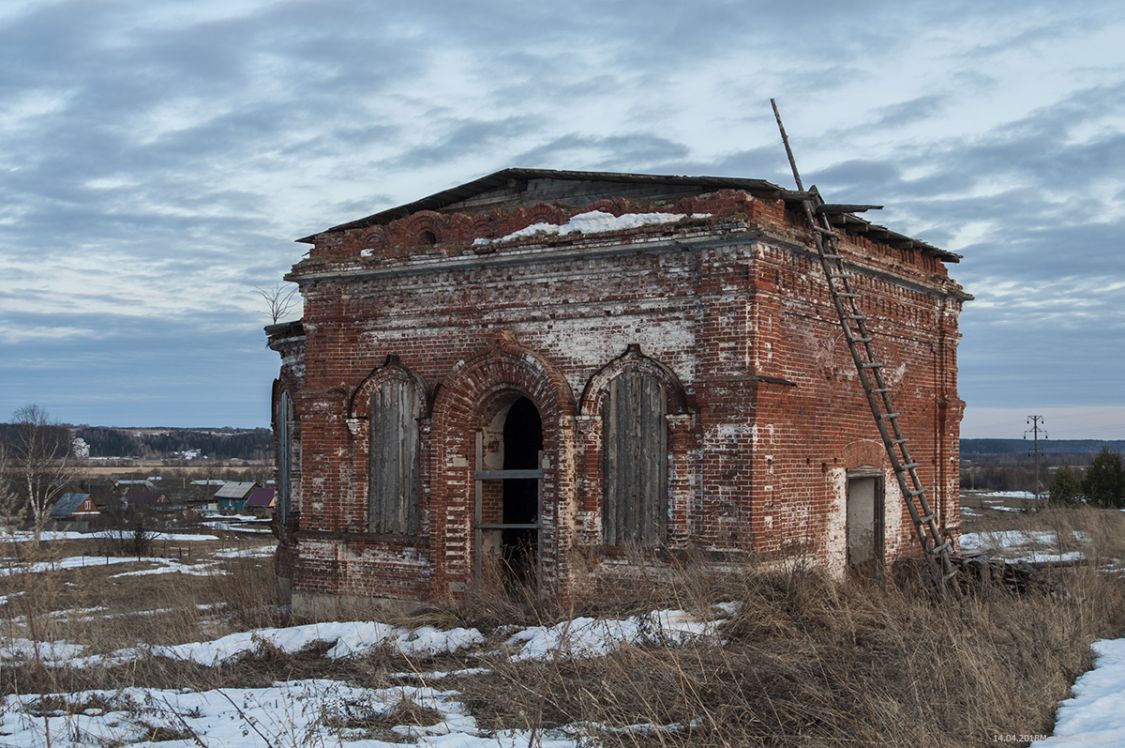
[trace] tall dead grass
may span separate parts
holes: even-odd
[[[736,581],[739,612],[721,627],[722,642],[702,640],[686,647],[628,647],[596,660],[559,659],[535,663],[494,662],[498,677],[463,684],[473,713],[498,728],[586,724],[604,745],[719,746],[770,745],[982,745],[999,736],[1050,732],[1056,702],[1065,696],[1074,677],[1090,666],[1089,643],[1097,637],[1119,634],[1125,625],[1125,597],[1121,584],[1089,569],[1066,570],[1060,582],[1065,596],[1041,591],[1018,595],[1000,587],[982,588],[962,604],[943,604],[908,587],[830,580],[814,569],[796,568],[783,572],[744,574]],[[667,730],[605,730],[638,724],[676,726]]]
[[[260,685],[284,679],[331,677],[373,687],[393,682],[391,673],[487,665],[491,674],[449,681],[483,727],[499,729],[579,726],[600,744],[615,746],[985,745],[1010,735],[1050,732],[1055,707],[1077,675],[1091,666],[1090,641],[1125,633],[1125,578],[1100,571],[1105,559],[1125,557],[1125,515],[1078,507],[1007,517],[1009,529],[1083,534],[1089,564],[1043,571],[1047,582],[1018,592],[984,581],[961,604],[934,599],[923,572],[906,567],[883,583],[833,579],[816,569],[796,565],[770,571],[752,565],[730,566],[721,574],[708,559],[688,556],[676,562],[620,564],[613,582],[594,571],[569,601],[543,600],[534,589],[476,589],[459,605],[435,604],[386,623],[476,626],[485,632],[514,624],[550,624],[581,615],[615,616],[678,607],[702,617],[723,618],[717,638],[702,638],[681,646],[625,646],[603,657],[514,662],[493,651],[507,634],[500,628],[482,652],[426,662],[405,662],[401,656],[382,651],[357,660],[329,661],[315,648],[292,656],[267,648],[233,663],[211,668],[151,656],[116,668],[47,668],[33,663],[0,666],[0,688],[5,693],[60,693],[125,686],[214,688]],[[234,631],[285,623],[270,565],[248,559],[223,564],[229,574],[201,577],[160,576],[135,578],[121,589],[88,571],[38,575],[0,610],[0,624],[23,636],[31,632],[44,641],[63,639],[87,645],[91,651],[110,651],[124,642],[174,643],[212,638]],[[82,624],[82,615],[53,616],[58,610],[103,606],[124,612],[131,591],[134,607],[173,610],[132,624],[127,616]],[[736,603],[734,614],[717,612],[715,602]],[[11,581],[0,580],[0,594],[13,591]]]

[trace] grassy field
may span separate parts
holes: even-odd
[[[112,464],[93,462],[76,462],[73,467],[74,473],[82,478],[106,477],[111,478],[123,478],[140,474],[149,475],[158,475],[171,482],[174,478],[185,477],[189,479],[218,478],[230,472],[251,471],[266,474],[275,469],[272,461],[230,460],[220,461],[195,461],[187,462],[176,460],[137,460]]]
[[[809,567],[764,572],[750,566],[720,577],[690,562],[670,571],[644,573],[626,590],[602,590],[559,606],[477,592],[464,604],[435,603],[400,617],[344,624],[292,620],[276,596],[268,540],[239,538],[159,545],[146,560],[107,559],[94,541],[55,541],[36,551],[25,542],[4,545],[0,576],[0,687],[5,703],[0,745],[258,745],[417,744],[577,746],[912,745],[988,745],[1003,736],[1050,732],[1056,704],[1091,661],[1090,642],[1125,631],[1125,581],[1111,569],[1125,556],[1125,513],[1074,507],[1031,512],[983,511],[966,523],[966,531],[1003,538],[1014,529],[1028,538],[1011,548],[1081,548],[1082,562],[1042,572],[1041,583],[1017,594],[1001,586],[976,585],[961,605],[936,600],[914,569],[904,568],[884,584],[834,580]],[[96,559],[90,567],[59,568],[79,556]]]

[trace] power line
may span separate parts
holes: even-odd
[[[1024,431],[1023,437],[1025,440],[1030,432],[1033,437],[1033,451],[1035,470],[1035,494],[1037,499],[1042,494],[1043,490],[1040,478],[1040,454],[1039,443],[1040,433],[1042,433],[1044,439],[1049,438],[1043,425],[1046,421],[1042,415],[1028,415],[1027,422],[1031,427]]]

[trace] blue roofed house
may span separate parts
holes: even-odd
[[[238,512],[242,511],[247,498],[253,489],[260,487],[257,482],[249,481],[245,482],[231,481],[226,483],[213,495],[217,505],[217,509],[221,512]]]
[[[52,505],[50,514],[52,520],[61,521],[88,520],[98,515],[99,511],[89,493],[68,492],[61,495]]]

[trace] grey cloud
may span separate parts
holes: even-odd
[[[656,135],[644,133],[598,137],[569,133],[513,156],[514,163],[523,166],[541,166],[553,168],[567,168],[605,170],[610,169],[635,170],[670,159],[683,158],[688,154],[687,146]]]
[[[853,123],[797,136],[798,153],[835,154],[835,163],[805,176],[834,201],[886,203],[877,221],[941,244],[963,240],[958,229],[973,222],[993,226],[962,249],[966,261],[952,271],[971,291],[1008,281],[1037,291],[1008,294],[1000,306],[967,305],[961,379],[968,397],[1000,401],[1017,377],[1034,389],[1058,388],[1100,344],[1105,365],[1090,381],[1122,371],[1121,293],[1080,294],[1098,279],[1121,280],[1117,251],[1125,226],[1119,218],[1125,143],[1120,133],[1077,129],[1122,106],[1125,83],[1076,91],[1054,105],[973,138],[950,138],[851,159],[846,150],[861,131],[885,132],[968,108],[1002,84],[1004,71],[979,62],[1032,45],[1049,52],[1054,28],[1073,35],[1122,11],[1108,1],[1067,8],[960,0],[934,5],[816,3],[803,6],[758,2],[528,4],[431,2],[282,2],[214,21],[182,8],[177,23],[153,23],[160,8],[149,3],[76,1],[35,5],[0,25],[0,113],[24,96],[58,95],[60,106],[6,131],[0,169],[0,251],[5,258],[65,266],[77,259],[113,258],[73,300],[75,315],[4,314],[3,324],[50,329],[97,325],[103,339],[29,338],[4,351],[0,392],[42,401],[54,397],[78,413],[114,412],[117,422],[152,422],[151,412],[177,412],[184,421],[264,423],[275,357],[263,348],[259,320],[225,297],[232,288],[271,284],[305,250],[289,240],[507,165],[749,176],[792,184],[783,151],[775,139],[714,157],[701,157],[706,145],[666,134],[662,117],[682,99],[673,85],[692,85],[699,75],[741,106],[699,115],[699,138],[717,127],[769,130],[768,95],[801,105],[858,82],[876,90],[884,78],[867,63],[872,50],[909,56],[918,37],[971,20],[995,41],[952,63],[929,89],[898,94],[905,102],[857,101],[869,114],[826,112],[821,121]],[[150,313],[150,319],[88,313],[89,309],[137,302],[113,263],[129,263],[133,278],[154,288],[182,287],[194,302],[181,313]],[[621,131],[583,132],[568,121],[570,103],[587,106],[599,96],[622,101],[628,118]],[[437,60],[457,59],[459,80],[469,80],[475,108],[463,111],[424,84],[442,76]],[[29,310],[53,301],[24,270],[23,278],[6,272],[0,301]],[[145,123],[153,111],[187,101],[198,107],[184,127],[146,143]],[[1036,367],[1012,367],[1009,350],[1029,360],[1051,342],[1067,345],[1067,359]],[[408,178],[421,170],[436,183],[415,192]],[[191,358],[190,380],[166,363]],[[113,382],[128,381],[139,371],[136,398]],[[87,182],[113,178],[124,186],[93,190]]]

